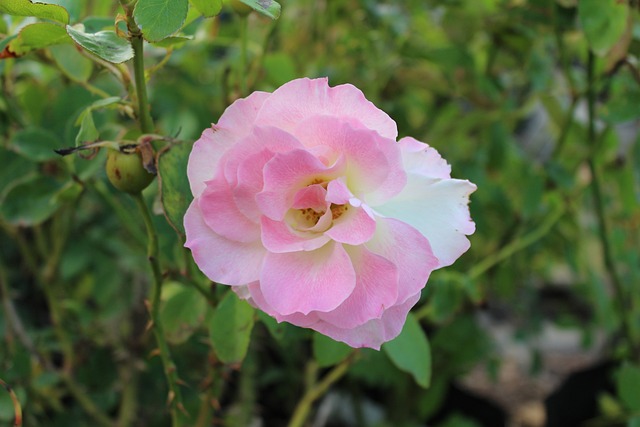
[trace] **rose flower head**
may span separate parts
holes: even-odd
[[[200,269],[213,281],[228,285],[241,297],[278,320],[312,329],[351,346],[375,348],[399,335],[409,311],[417,302],[432,270],[452,264],[471,245],[466,237],[476,231],[468,210],[468,197],[477,187],[468,181],[450,178],[450,167],[435,149],[408,136],[397,141],[397,124],[351,84],[329,87],[327,79],[302,79],[290,81],[272,93],[256,92],[231,104],[215,125],[205,130],[190,154],[187,173],[194,198],[185,216],[186,244]]]

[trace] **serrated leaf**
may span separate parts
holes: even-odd
[[[134,54],[132,47],[127,41],[117,36],[115,32],[111,31],[102,31],[95,33],[87,33],[75,27],[67,26],[66,31],[77,44],[90,52],[107,61],[113,63],[121,63],[133,58]]]
[[[69,14],[65,8],[57,5],[34,2],[27,0],[6,0],[0,3],[0,13],[4,13],[16,16],[31,16],[43,19],[47,19],[59,22],[63,24],[68,24],[69,20]]]
[[[49,177],[43,176],[23,182],[18,183],[9,189],[0,207],[0,215],[8,222],[14,225],[21,226],[33,226],[43,222],[56,212],[59,206],[56,196],[61,187],[61,185]]]
[[[626,2],[615,0],[580,0],[578,7],[578,14],[580,23],[585,34],[591,50],[598,55],[602,56],[608,53],[621,37],[625,31],[629,8]]]
[[[222,0],[190,0],[191,4],[205,17],[211,17],[215,16],[219,14],[222,8]]]
[[[399,369],[412,375],[418,385],[426,388],[430,385],[431,371],[431,358],[429,342],[417,319],[410,313],[407,318],[406,322],[402,331],[397,338],[384,344],[382,348],[386,353],[394,364]]]
[[[207,307],[207,303],[204,297],[192,287],[187,287],[179,283],[170,283],[163,285],[163,304],[160,312],[160,316],[164,330],[165,336],[170,343],[175,344],[180,344],[184,342],[194,333],[204,320]],[[178,288],[173,291],[171,287]]]
[[[166,217],[169,222],[181,235],[185,234],[183,223],[184,215],[193,198],[191,192],[186,172],[189,155],[191,151],[192,143],[182,143],[171,147],[167,150],[160,153],[158,160],[158,172],[160,184],[161,199],[164,212]]]
[[[328,367],[341,362],[349,356],[353,349],[344,343],[336,341],[317,332],[313,336],[313,351],[314,357],[317,362],[319,367]]]
[[[183,25],[187,16],[188,8],[188,0],[138,0],[134,10],[134,15],[136,22],[141,28],[144,38],[148,41],[153,42],[157,42],[177,32]]]
[[[50,160],[60,158],[53,150],[60,147],[60,143],[59,138],[54,134],[47,130],[35,127],[30,127],[16,132],[11,138],[10,147],[16,152],[29,159],[37,162]]]
[[[215,310],[214,314],[211,318],[209,327],[211,340],[215,351],[218,357],[222,362],[230,364],[237,364],[241,362],[246,355],[254,322],[254,309],[245,301],[239,299],[233,291],[228,291],[227,293]]]
[[[620,399],[628,410],[632,412],[640,411],[640,367],[634,365],[629,363],[626,363],[615,372],[615,377],[617,392]]]
[[[54,45],[68,43],[72,42],[71,41],[63,26],[52,23],[35,23],[25,26],[18,34],[18,36],[9,43],[8,48],[10,51],[18,55],[23,55],[30,51],[43,48]]]
[[[265,15],[273,19],[278,19],[280,15],[281,11],[281,7],[279,3],[273,0],[239,0],[243,3],[249,6],[260,13]]]

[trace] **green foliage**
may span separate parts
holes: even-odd
[[[320,422],[323,409],[338,401],[331,425],[348,425],[354,418],[361,425],[478,425],[477,420],[451,413],[432,419],[443,407],[451,384],[463,384],[480,370],[488,370],[499,387],[506,353],[538,347],[549,324],[582,336],[581,356],[603,336],[608,346],[597,350],[601,358],[619,360],[612,390],[596,393],[600,415],[595,423],[639,426],[638,356],[640,315],[640,267],[639,240],[640,149],[637,121],[640,117],[638,2],[607,0],[439,0],[288,2],[241,0],[241,4],[259,12],[240,16],[219,0],[139,0],[127,19],[119,2],[57,1],[53,4],[10,0],[0,2],[0,225],[0,376],[13,386],[26,408],[24,425],[169,425],[175,393],[168,400],[167,377],[174,373],[185,411],[201,425],[260,422],[266,425],[287,425],[298,404],[335,371],[341,374],[311,403],[308,423]],[[378,351],[349,348],[312,331],[295,327],[255,310],[225,286],[209,282],[185,252],[182,219],[192,198],[185,170],[192,142],[238,97],[255,90],[272,91],[291,78],[328,76],[331,84],[352,83],[396,121],[401,136],[412,135],[437,149],[452,166],[452,175],[478,184],[470,209],[477,228],[469,252],[449,267],[434,272],[401,335]],[[164,286],[159,314],[170,359],[165,366],[149,316],[153,303],[145,226],[130,196],[117,192],[105,181],[106,146],[132,145],[150,139],[160,179],[143,191],[159,239],[157,257]],[[128,24],[138,24],[144,38],[144,70],[136,76]],[[147,86],[152,131],[140,131],[140,86]],[[5,394],[0,391],[0,423],[11,423]],[[76,145],[86,149],[60,159],[52,150]],[[538,380],[547,377],[545,354],[536,353]],[[588,94],[593,93],[594,118],[588,118]],[[594,172],[601,186],[600,201],[594,196]],[[247,29],[245,46],[241,41],[242,27]],[[368,424],[371,412],[380,416]]]
[[[177,32],[183,25],[187,16],[188,6],[188,0],[138,0],[135,9],[134,14],[137,24],[141,27],[145,39],[151,42],[157,42]]]
[[[133,57],[133,51],[130,44],[123,39],[118,37],[114,31],[100,31],[96,33],[86,33],[80,28],[68,26],[66,30],[69,35],[79,46],[87,50],[93,54],[106,61],[117,64],[128,61]]]
[[[217,307],[209,323],[210,336],[213,346],[218,357],[222,362],[230,364],[238,364],[242,362],[247,352],[254,323],[254,309],[245,301],[240,300],[233,291],[228,291],[225,296]]]
[[[409,314],[403,329],[399,336],[393,340],[384,344],[383,349],[395,365],[401,370],[410,373],[418,384],[425,388],[429,387],[431,379],[431,356],[429,342],[419,323],[413,315]]]

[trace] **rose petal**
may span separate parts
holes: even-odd
[[[239,211],[230,188],[222,176],[218,178],[208,182],[205,190],[197,200],[200,209],[205,222],[214,232],[228,239],[240,242],[249,242],[254,241],[260,238],[260,229],[259,224],[253,222]]]
[[[394,305],[398,295],[398,272],[396,266],[387,259],[375,254],[361,246],[348,249],[356,274],[356,285],[354,291],[342,304],[332,311],[324,313],[319,312],[318,317],[323,320],[343,329],[352,328],[362,325],[370,320],[381,318],[385,310]]]
[[[263,173],[264,179],[264,190],[256,196],[257,203],[263,214],[274,220],[282,220],[293,204],[297,192],[304,187],[317,183],[313,181],[329,181],[339,175],[344,169],[344,162],[339,160],[336,164],[330,167],[326,166],[311,154],[303,150],[293,150],[286,153],[278,153],[265,165]]]
[[[321,248],[308,252],[278,253],[268,253],[266,257],[260,280],[261,289],[266,301],[274,310],[283,315],[288,315],[294,313],[308,314],[312,311],[329,311],[334,309],[344,301],[353,291],[356,279],[351,260],[341,244],[329,243]]]
[[[283,221],[275,221],[263,216],[261,221],[262,225],[261,232],[262,243],[268,251],[276,253],[282,253],[300,251],[309,251],[317,249],[321,247],[330,241],[330,237],[322,234],[307,232],[295,232]]]
[[[439,267],[450,265],[471,246],[465,235],[471,235],[475,230],[475,225],[471,220],[468,207],[469,195],[476,189],[475,185],[466,180],[448,179],[433,179],[410,173],[408,183],[404,190],[397,196],[380,206],[374,206],[375,211],[385,216],[398,219],[414,227],[428,239],[434,254],[439,259]]]
[[[361,198],[364,194],[375,193],[381,197],[387,199],[396,194],[404,187],[406,180],[401,161],[400,148],[394,140],[381,137],[377,132],[369,129],[357,129],[346,123],[340,118],[328,116],[316,116],[299,123],[293,134],[307,147],[319,146],[332,148],[336,156],[341,155],[345,157],[347,168],[344,182],[352,193]]]
[[[294,313],[290,315],[282,315],[274,310],[265,300],[259,282],[254,282],[247,287],[251,295],[250,300],[255,306],[276,319],[279,323],[284,321],[300,327],[309,327],[319,321],[316,312],[312,312],[307,315],[299,313]]]
[[[355,207],[347,204],[343,207],[334,209],[341,209],[343,212],[338,219],[334,219],[333,226],[328,229],[324,234],[335,241],[351,245],[360,245],[370,240],[374,234],[376,227],[376,222],[363,207]]]
[[[408,173],[413,173],[433,178],[450,179],[451,166],[439,155],[438,151],[428,145],[410,137],[403,137],[398,143],[401,149],[403,165],[404,170]]]
[[[259,240],[252,242],[237,242],[229,240],[217,234],[206,225],[196,199],[192,202],[185,215],[184,223],[187,239],[185,246],[191,249],[195,262],[203,273],[211,280],[233,286],[247,284],[259,279],[266,251]]]
[[[376,222],[376,230],[372,239],[365,243],[366,248],[392,262],[397,267],[399,276],[398,298],[396,303],[402,303],[410,296],[420,292],[425,285],[431,273],[438,265],[438,261],[433,254],[428,240],[417,230],[409,225],[395,219],[377,217]]]
[[[349,84],[340,85],[335,87],[329,87],[327,78],[313,79],[303,78],[288,82],[273,92],[263,105],[256,119],[256,124],[264,124],[278,127],[287,131],[292,132],[300,122],[310,117],[320,115],[328,115],[360,122],[363,128],[374,130],[384,137],[395,140],[397,136],[397,128],[395,122],[385,113],[365,98],[364,94],[357,88]]]
[[[220,118],[219,123],[204,131],[199,139],[195,142],[190,155],[187,170],[190,186],[194,197],[198,197],[205,188],[205,182],[211,180],[218,169],[218,163],[227,150],[236,144],[238,140],[249,132],[256,115],[265,100],[270,94],[263,92],[255,92],[244,99],[239,99],[228,107]]]
[[[318,322],[313,324],[309,327],[336,340],[344,342],[353,348],[367,347],[379,350],[382,344],[393,339],[399,335],[402,330],[409,311],[418,301],[420,297],[420,293],[409,297],[404,303],[394,306],[384,311],[380,319],[373,319],[362,325],[354,328],[341,328],[327,322]]]

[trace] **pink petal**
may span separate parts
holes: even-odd
[[[402,168],[400,148],[394,140],[381,137],[377,132],[367,129],[355,128],[338,117],[324,116],[317,116],[300,123],[293,134],[306,146],[311,147],[321,146],[332,148],[336,156],[339,154],[344,156],[347,164],[345,182],[350,191],[361,199],[364,194],[375,192],[388,198],[400,192],[406,181],[405,173]]]
[[[374,206],[375,211],[385,216],[398,219],[412,226],[427,238],[435,256],[439,261],[438,267],[446,266],[451,264],[471,246],[465,235],[471,235],[475,230],[475,225],[471,219],[468,207],[469,195],[476,189],[475,185],[466,180],[448,179],[434,179],[415,174],[408,174],[409,180],[404,190],[397,196],[380,206]]]
[[[192,193],[197,198],[205,188],[205,182],[210,180],[214,177],[217,170],[219,161],[228,149],[237,143],[239,139],[249,132],[258,111],[264,101],[270,94],[263,92],[255,92],[245,99],[239,99],[228,107],[220,118],[219,123],[204,131],[199,139],[195,142],[190,155],[187,171]]]
[[[269,252],[280,253],[300,251],[311,251],[319,248],[326,244],[330,239],[327,235],[308,232],[295,232],[283,221],[275,221],[263,216],[262,219],[262,242],[264,246]]]
[[[264,179],[264,190],[255,197],[262,213],[274,220],[282,220],[293,204],[298,190],[315,183],[313,180],[328,181],[337,177],[344,168],[344,163],[340,161],[331,167],[327,167],[310,153],[304,150],[293,150],[286,153],[278,153],[265,165],[263,173]]]
[[[328,183],[326,194],[326,201],[336,204],[346,204],[353,196],[344,182],[342,178],[338,178]]]
[[[401,138],[398,143],[401,149],[404,169],[407,173],[413,173],[430,177],[448,179],[450,178],[451,167],[440,155],[438,151],[428,145],[410,137]]]
[[[296,193],[293,203],[292,208],[297,209],[302,209],[311,208],[318,212],[321,211],[326,211],[328,208],[328,204],[326,200],[327,190],[319,184],[315,184],[303,188]]]
[[[260,229],[259,225],[248,218],[239,210],[236,204],[230,187],[222,176],[217,179],[207,182],[207,187],[197,201],[205,222],[214,232],[228,239],[240,242],[251,242],[260,239]]]
[[[250,242],[237,242],[229,240],[217,234],[206,225],[196,199],[192,202],[185,215],[184,223],[187,239],[185,246],[191,249],[195,262],[203,273],[211,280],[233,286],[246,284],[258,280],[266,252],[260,241]]]
[[[329,311],[334,309],[344,301],[353,291],[356,279],[351,260],[341,244],[329,243],[321,248],[308,252],[276,253],[268,253],[266,257],[260,280],[261,289],[267,303],[277,312],[283,315],[295,313],[307,314],[313,311]]]
[[[396,265],[399,274],[398,303],[403,303],[407,298],[420,292],[425,285],[431,272],[438,266],[438,261],[433,254],[428,240],[417,230],[409,225],[395,219],[377,217],[376,222],[376,230],[373,238],[366,243],[365,247],[375,253],[387,259]]]
[[[420,293],[408,297],[404,303],[394,306],[385,311],[380,319],[373,319],[362,325],[351,329],[338,327],[326,322],[319,322],[314,324],[309,327],[336,340],[344,342],[353,348],[367,347],[379,350],[382,344],[393,339],[399,335],[402,330],[409,311],[418,301],[420,297]]]
[[[243,136],[249,133],[260,110],[263,104],[271,95],[270,93],[258,91],[255,91],[247,97],[242,99],[238,99],[231,104],[223,113],[218,122],[218,126],[232,131],[239,136]]]
[[[370,240],[374,234],[376,227],[376,222],[363,207],[355,207],[347,204],[341,209],[345,209],[340,217],[334,220],[333,226],[326,231],[325,235],[338,242],[353,245],[360,245]]]
[[[278,127],[291,132],[302,121],[310,117],[321,115],[333,116],[359,122],[365,128],[374,130],[384,137],[395,140],[397,136],[397,128],[395,122],[385,113],[365,98],[364,94],[360,90],[349,84],[340,85],[335,87],[329,87],[327,78],[315,79],[302,78],[288,82],[273,92],[263,105],[256,119],[256,124],[266,124]]]
[[[356,286],[352,294],[339,306],[334,310],[325,313],[319,312],[317,317],[342,329],[350,329],[361,325],[373,319],[380,319],[385,310],[391,307],[395,304],[398,294],[398,272],[396,266],[388,260],[373,253],[361,246],[348,250],[356,273]]]
[[[259,282],[254,282],[247,287],[250,293],[250,298],[249,302],[254,304],[258,308],[273,317],[279,322],[285,321],[294,325],[306,328],[318,322],[319,320],[316,312],[312,312],[307,315],[299,313],[295,313],[288,315],[282,315],[274,310],[265,300]]]

